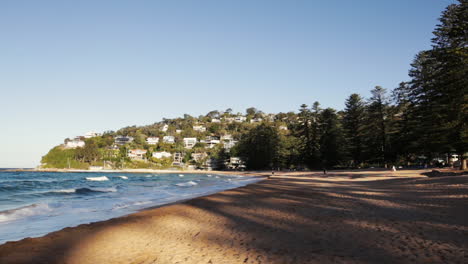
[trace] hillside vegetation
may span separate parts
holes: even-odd
[[[371,97],[366,99],[357,94],[350,95],[345,102],[345,109],[340,111],[330,108],[324,108],[317,102],[301,105],[298,112],[266,114],[254,108],[247,109],[245,113],[233,113],[231,109],[223,111],[212,111],[203,116],[195,117],[188,115],[174,119],[166,119],[148,126],[131,126],[86,138],[74,139],[73,144],[67,139],[64,145],[55,147],[42,159],[42,168],[87,168],[91,166],[103,166],[107,168],[153,168],[158,169],[170,167],[212,169],[269,169],[273,168],[296,169],[317,169],[341,167],[455,165],[466,169],[466,158],[468,146],[468,41],[468,1],[460,1],[449,5],[440,18],[440,24],[435,28],[431,49],[419,52],[415,57],[409,72],[410,80],[402,83],[390,92],[378,85],[371,92]],[[125,144],[117,142],[118,136],[128,136],[132,139]],[[164,141],[164,136],[174,136],[174,143]]]

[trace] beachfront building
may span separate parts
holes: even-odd
[[[206,131],[206,127],[199,125],[195,125],[194,127],[193,125],[193,130],[199,132],[204,132]]]
[[[147,144],[151,145],[155,145],[159,143],[159,137],[148,137],[146,140]]]
[[[116,136],[114,140],[116,145],[124,145],[128,143],[131,143],[134,139],[133,137],[127,136]]]
[[[163,142],[166,143],[171,144],[175,143],[175,139],[174,136],[164,136],[163,138]]]
[[[194,161],[199,162],[208,157],[208,154],[204,152],[200,152],[202,153],[192,153],[191,156]]]
[[[164,124],[161,128],[160,130],[163,132],[167,132],[169,127],[169,125],[168,124]]]
[[[89,138],[98,137],[96,136],[101,136],[101,133],[93,132],[95,131],[91,131],[86,133],[85,133],[84,137],[88,139]]]
[[[183,157],[182,153],[174,153],[174,158],[172,164],[172,166],[182,166],[183,164]]]
[[[145,160],[146,158],[146,156],[147,150],[141,149],[132,149],[128,151],[128,156],[130,159],[139,160]]]
[[[85,142],[78,137],[72,140],[68,139],[66,139],[64,143],[64,147],[70,149],[74,149],[79,147],[83,147],[85,146]]]
[[[195,146],[197,142],[197,138],[185,138],[183,139],[184,143],[184,147],[188,149],[192,149]]]
[[[152,157],[158,159],[166,158],[170,158],[172,155],[171,153],[164,151],[160,151],[158,152],[154,152],[152,153]]]
[[[203,168],[210,171],[215,169],[219,168],[219,161],[217,159],[213,158],[208,158],[205,162]]]
[[[238,157],[231,157],[226,165],[227,168],[230,169],[241,169],[245,168],[245,167],[244,163],[242,159]]]

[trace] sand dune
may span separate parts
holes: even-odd
[[[0,246],[0,263],[468,263],[468,176],[437,178],[417,177],[420,172],[406,171],[396,173],[364,172],[335,172],[324,177],[317,173],[277,173],[273,178],[259,183],[172,205],[143,211],[124,217],[62,230],[43,237],[7,243]]]

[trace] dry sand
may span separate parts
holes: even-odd
[[[0,263],[208,263],[468,263],[468,176],[436,178],[417,177],[421,171],[403,171],[398,173],[380,172],[333,172],[325,177],[317,173],[278,173],[270,180],[169,206],[147,210],[124,217],[62,230],[43,237],[6,243],[0,246]]]

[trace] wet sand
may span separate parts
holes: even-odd
[[[15,242],[10,242],[0,246],[0,263],[468,263],[468,176],[430,178],[419,176],[422,171],[378,172],[333,172],[324,176],[319,173],[277,173],[271,179],[243,187],[159,208],[149,209],[127,216],[57,231],[40,238],[30,238]]]

